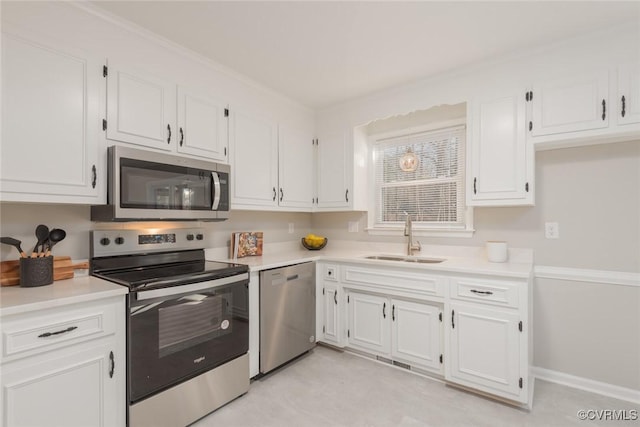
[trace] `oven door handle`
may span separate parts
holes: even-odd
[[[137,300],[143,300],[181,294],[190,293],[201,291],[206,289],[210,289],[229,284],[248,280],[250,274],[246,273],[240,274],[213,280],[184,285],[175,286],[166,288],[156,289],[145,291],[140,291],[136,292],[137,296]]]
[[[215,211],[216,210],[218,209],[220,201],[221,196],[220,193],[221,186],[220,185],[220,180],[219,176],[217,172],[211,172],[212,177],[213,181],[213,200],[211,210]]]

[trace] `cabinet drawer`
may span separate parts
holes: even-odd
[[[501,306],[518,308],[519,304],[519,290],[520,286],[516,283],[493,281],[478,280],[473,278],[465,279],[452,279],[451,298],[455,299],[478,302]]]
[[[0,345],[2,349],[0,354],[3,361],[19,356],[31,355],[47,351],[115,333],[116,323],[116,316],[124,316],[124,313],[118,313],[117,304],[110,304],[103,302],[93,302],[59,307],[28,313],[10,316],[2,319],[2,341]]]

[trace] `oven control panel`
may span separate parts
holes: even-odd
[[[95,230],[91,232],[91,258],[97,257],[156,252],[185,250],[192,249],[204,249],[206,245],[205,232],[203,228],[184,228],[180,229],[143,229],[133,230],[129,229],[113,230]]]

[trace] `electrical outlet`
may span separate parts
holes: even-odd
[[[548,239],[558,239],[559,237],[559,224],[556,222],[546,222],[545,225],[545,237]]]
[[[293,234],[294,232],[294,223],[288,223],[288,232],[289,234]]]
[[[358,221],[349,221],[348,224],[348,232],[353,233],[358,232],[359,226],[359,225]]]

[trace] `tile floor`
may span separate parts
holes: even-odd
[[[536,382],[533,409],[529,412],[447,386],[442,383],[348,353],[318,346],[308,354],[280,369],[252,383],[248,393],[195,423],[195,427],[231,427],[272,426],[276,427],[349,426],[418,426],[433,427],[476,426],[480,427],[545,426],[639,426],[640,421],[580,421],[576,413],[581,409],[637,410],[640,415],[640,406],[618,400],[540,380]]]

